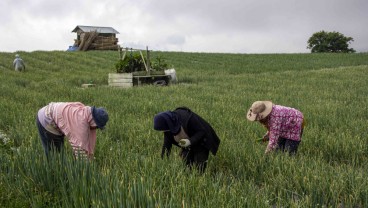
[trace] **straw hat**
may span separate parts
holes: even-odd
[[[252,105],[248,111],[247,115],[246,115],[248,120],[253,121],[257,121],[261,120],[266,117],[271,113],[272,109],[272,105],[273,105],[271,101],[255,101]]]

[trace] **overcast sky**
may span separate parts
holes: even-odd
[[[71,32],[77,25],[98,26],[112,27],[121,33],[117,35],[120,46],[129,47],[144,49],[147,45],[151,50],[170,51],[201,52],[242,53],[307,53],[311,51],[306,48],[308,39],[315,33],[323,30],[329,32],[337,31],[355,40],[349,45],[358,52],[368,52],[368,0],[202,0],[55,0],[0,0],[0,51],[5,52],[45,50],[65,50],[73,44],[77,34]]]

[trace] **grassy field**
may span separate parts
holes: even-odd
[[[108,73],[115,72],[114,65],[119,57],[117,52],[76,52],[46,51],[19,52],[26,63],[26,70],[23,74],[13,70],[12,63],[15,53],[0,52],[0,207],[309,207],[368,207],[368,136],[367,131],[368,109],[368,54],[221,54],[169,52],[153,52],[151,57],[163,56],[176,71],[179,84],[166,87],[145,86],[126,89],[115,89],[107,86]],[[106,130],[98,132],[95,159],[92,163],[72,160],[70,147],[66,145],[68,153],[65,157],[54,155],[51,162],[46,162],[35,123],[37,110],[52,101],[79,101],[87,105],[103,106],[108,110],[110,118]],[[207,172],[203,175],[186,170],[178,156],[178,147],[169,158],[161,161],[160,156],[163,139],[162,133],[153,130],[153,116],[159,112],[173,109],[180,106],[187,106],[211,123],[222,141],[216,157],[210,156]],[[260,124],[246,121],[245,114],[251,104],[257,100],[271,100],[275,103],[296,108],[304,113],[307,123],[298,155],[293,157],[278,153],[264,156],[265,144],[254,142],[266,132]],[[96,83],[96,88],[81,89],[81,83]]]

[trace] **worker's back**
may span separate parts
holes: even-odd
[[[17,53],[16,57],[13,62],[13,65],[16,71],[24,71],[25,69],[25,65],[23,61],[19,56]]]

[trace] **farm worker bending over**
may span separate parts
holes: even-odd
[[[263,141],[269,140],[265,153],[269,153],[270,151],[277,150],[288,151],[291,155],[297,153],[298,146],[300,142],[303,133],[304,125],[304,119],[303,115],[299,110],[292,108],[274,104],[270,101],[257,101],[252,104],[246,116],[248,120],[253,121],[258,121],[268,129],[267,133],[263,137]]]
[[[214,156],[219,148],[220,140],[215,132],[209,123],[186,107],[180,107],[172,111],[167,111],[159,113],[154,117],[154,129],[158,131],[163,131],[164,135],[164,141],[161,156],[162,158],[170,155],[172,144],[181,147],[180,155],[185,162],[187,166],[191,169],[193,165],[202,173],[205,171],[210,150]]]
[[[73,149],[73,153],[76,158],[81,157],[91,159],[93,159],[93,157],[96,141],[96,128],[103,129],[108,121],[109,117],[107,111],[103,108],[99,108],[87,106],[79,102],[52,102],[39,110],[36,121],[39,133],[43,147],[47,157],[49,154],[50,150],[55,150],[59,151],[63,148],[64,142],[64,136],[67,136],[70,143]]]
[[[15,71],[24,71],[25,69],[25,65],[23,61],[17,53],[15,56],[16,57],[13,62],[13,66],[15,69]]]

